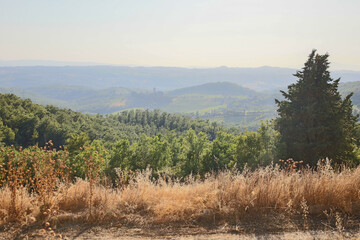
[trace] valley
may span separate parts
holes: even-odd
[[[89,114],[111,114],[133,109],[158,109],[165,112],[174,113],[180,113],[194,118],[209,119],[225,125],[256,130],[262,121],[273,119],[277,116],[275,103],[274,99],[282,99],[279,89],[285,89],[284,79],[273,85],[267,85],[267,90],[260,91],[253,88],[244,87],[236,83],[223,81],[211,82],[169,90],[145,89],[150,84],[140,84],[133,88],[129,84],[119,81],[128,87],[107,87],[112,82],[109,80],[105,81],[102,88],[98,85],[91,84],[91,80],[87,82],[73,79],[77,74],[65,76],[56,85],[50,81],[46,84],[41,81],[35,81],[35,75],[24,75],[22,79],[26,79],[26,84],[19,80],[21,75],[27,73],[17,70],[12,77],[6,74],[0,75],[0,93],[12,93],[23,98],[28,98],[37,103],[44,105],[50,104],[62,108],[67,108]],[[340,93],[344,95],[354,91],[353,99],[354,109],[356,113],[360,105],[360,82],[341,82],[339,88]],[[360,79],[360,73],[353,72],[349,75],[345,75],[344,80]],[[189,82],[171,79],[171,74],[168,81],[173,81],[182,86],[189,84]],[[282,75],[285,70],[283,70],[273,76]],[[157,80],[151,80],[151,84],[155,85]],[[57,79],[52,74],[49,78]],[[18,84],[31,85],[26,87]],[[250,82],[244,81],[245,86]],[[267,82],[265,77],[262,82]],[[6,78],[10,80],[6,84]],[[163,79],[162,84],[167,83]],[[81,85],[70,85],[77,83]],[[223,79],[220,75],[218,79]]]

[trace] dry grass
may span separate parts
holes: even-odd
[[[349,227],[353,229],[359,227],[358,222],[360,215],[360,168],[336,171],[331,168],[328,162],[319,167],[317,171],[306,169],[299,171],[289,171],[278,166],[258,169],[254,171],[232,172],[228,171],[210,175],[203,180],[198,180],[190,177],[184,181],[174,181],[162,175],[158,180],[151,180],[151,171],[147,170],[134,175],[127,185],[122,185],[118,188],[107,187],[101,184],[78,179],[75,183],[68,183],[58,178],[53,177],[49,181],[53,185],[45,189],[51,189],[51,195],[47,190],[45,194],[30,191],[30,187],[23,187],[18,184],[16,188],[11,184],[0,189],[0,223],[3,227],[15,221],[19,226],[37,226],[47,231],[67,223],[105,223],[109,221],[127,225],[149,226],[160,225],[177,225],[230,226],[233,231],[240,232],[260,228],[264,230],[269,229],[280,231],[295,229],[308,231],[310,229],[335,230],[340,233],[347,231]],[[14,206],[16,210],[16,219],[12,218]]]

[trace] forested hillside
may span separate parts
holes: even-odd
[[[35,102],[41,104],[46,105],[50,104],[62,108],[69,108],[73,110],[91,114],[108,114],[129,109],[148,109],[152,110],[157,109],[171,113],[180,113],[194,118],[207,119],[229,126],[235,126],[241,128],[245,127],[251,130],[256,130],[260,125],[262,121],[277,117],[274,99],[281,99],[282,97],[279,91],[258,92],[229,82],[217,82],[215,83],[208,83],[196,86],[178,89],[170,91],[162,92],[155,89],[148,91],[143,89],[115,88],[97,89],[79,86],[52,85],[24,88],[0,88],[0,93],[13,93],[23,98],[29,98]],[[360,104],[360,82],[349,82],[347,83],[340,83],[339,90],[342,95],[346,95],[351,92],[355,92],[352,98],[354,106],[354,110],[358,111]]]
[[[7,147],[5,153],[16,149],[8,147],[13,144],[17,147],[46,146],[51,140],[51,147],[55,147],[61,150],[61,145],[65,145],[69,163],[74,176],[84,177],[85,159],[93,157],[101,159],[101,172],[114,176],[116,168],[131,170],[142,170],[149,166],[156,171],[168,171],[176,176],[181,177],[194,173],[202,175],[213,170],[222,170],[233,167],[243,168],[245,164],[252,167],[269,164],[276,156],[277,135],[271,127],[264,124],[255,132],[247,132],[241,133],[239,129],[231,129],[223,127],[214,122],[193,119],[184,116],[156,111],[141,110],[125,111],[115,115],[102,116],[102,115],[91,116],[69,110],[48,106],[44,107],[33,103],[29,100],[23,100],[11,94],[0,94],[0,142]],[[0,160],[5,161],[7,155],[3,155]],[[20,149],[19,154],[23,154]]]
[[[207,83],[200,85],[183,88],[177,89],[167,92],[169,95],[177,97],[177,96],[188,95],[214,95],[229,96],[233,96],[254,97],[260,95],[260,93],[254,90],[240,86],[237,84],[229,82],[217,82],[213,83]]]
[[[9,145],[13,144],[25,147],[36,144],[43,145],[51,139],[57,146],[65,144],[65,140],[72,134],[86,133],[91,140],[97,139],[106,142],[114,142],[121,139],[133,141],[139,139],[142,133],[151,136],[162,133],[166,134],[172,131],[178,136],[184,134],[184,132],[191,128],[197,132],[201,131],[208,134],[210,138],[214,138],[217,131],[223,128],[220,125],[203,120],[196,120],[177,114],[170,114],[157,110],[153,111],[145,110],[140,110],[124,111],[118,114],[104,116],[100,115],[92,116],[73,111],[69,109],[62,109],[49,105],[45,107],[38,104],[33,103],[29,100],[24,100],[12,94],[0,94],[0,140]]]
[[[13,93],[23,98],[29,98],[37,103],[45,105],[51,104],[63,108],[67,108],[85,113],[96,114],[107,114],[122,111],[128,109],[148,109],[152,110],[157,109],[171,113],[180,113],[194,118],[209,119],[228,126],[233,126],[255,130],[259,127],[262,120],[271,119],[276,117],[276,107],[273,99],[281,99],[282,97],[279,91],[257,92],[230,82],[216,82],[164,92],[158,91],[156,89],[149,91],[139,89],[117,88],[97,89],[79,86],[53,85],[24,88],[0,88],[0,93]],[[351,92],[355,92],[352,98],[354,106],[354,110],[358,111],[360,104],[360,82],[349,82],[347,83],[340,83],[339,88],[340,93],[344,96]]]
[[[41,104],[46,105],[50,103],[60,107],[65,107],[86,113],[97,114],[108,114],[116,111],[134,108],[162,109],[168,112],[186,113],[198,111],[209,111],[215,108],[234,102],[238,103],[253,110],[258,107],[265,107],[258,104],[250,104],[260,99],[272,97],[273,94],[257,92],[251,89],[245,88],[233,83],[225,82],[218,82],[216,83],[208,83],[200,85],[163,92],[155,89],[149,91],[142,89],[133,89],[116,87],[112,88],[97,89],[79,86],[59,85],[49,85],[25,88],[24,87],[8,88],[0,87],[0,93],[12,93],[23,98],[29,98]],[[271,104],[274,104],[271,98]]]
[[[353,94],[351,98],[352,102],[353,103],[355,112],[358,113],[360,112],[360,81],[354,81],[356,82],[352,82],[344,83],[340,84],[339,89],[340,93],[344,96],[351,93],[352,92]]]
[[[216,82],[164,92],[155,90],[149,91],[139,89],[117,88],[96,89],[78,86],[54,85],[24,88],[23,87],[11,88],[0,88],[0,93],[12,93],[23,98],[31,98],[34,102],[45,105],[50,104],[58,107],[67,108],[85,113],[96,114],[107,114],[129,109],[159,109],[166,112],[185,114],[192,117],[197,117],[205,119],[211,119],[229,126],[246,127],[250,128],[254,130],[261,125],[259,121],[275,117],[274,98],[279,97],[279,93],[263,93],[242,87],[236,84],[227,82]]]

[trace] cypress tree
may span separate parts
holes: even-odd
[[[276,129],[280,132],[281,142],[283,147],[281,157],[284,158],[294,158],[294,160],[301,160],[310,165],[314,166],[319,159],[323,159],[327,157],[338,163],[348,160],[352,157],[354,145],[354,133],[358,115],[353,116],[351,99],[352,93],[342,99],[338,91],[338,87],[340,79],[334,80],[330,77],[329,69],[328,54],[320,55],[313,50],[301,71],[293,75],[298,78],[297,82],[288,86],[288,92],[280,91],[285,99],[284,101],[274,100],[278,106],[278,112],[279,116],[276,120]]]

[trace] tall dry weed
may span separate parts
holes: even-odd
[[[153,174],[150,169],[134,173],[121,187],[113,188],[99,184],[97,175],[89,175],[87,180],[78,179],[76,182],[68,184],[60,177],[53,181],[49,181],[57,186],[47,190],[52,191],[49,197],[51,202],[56,202],[58,215],[52,217],[62,221],[88,221],[89,212],[96,222],[111,220],[123,223],[141,224],[139,223],[156,224],[181,223],[186,224],[242,224],[266,219],[270,216],[280,219],[287,217],[298,217],[302,221],[298,223],[301,228],[309,229],[312,218],[327,218],[325,213],[334,212],[328,225],[342,231],[347,227],[343,216],[360,218],[360,168],[335,170],[331,168],[330,163],[325,161],[319,165],[317,171],[306,168],[290,171],[279,166],[270,166],[252,171],[246,169],[242,172],[227,171],[210,174],[203,180],[190,176],[185,180],[173,179],[161,173],[157,179],[152,178]],[[43,205],[41,191],[34,192],[24,191],[24,199],[32,199],[27,202],[27,211],[21,211],[28,216],[36,216],[36,209],[40,209]],[[3,215],[11,206],[11,189],[4,186],[0,191],[5,200],[0,201],[0,215],[3,222],[8,221]],[[20,195],[17,195],[16,202],[20,202]]]
[[[1,185],[6,189],[10,191],[10,201],[7,207],[7,219],[10,221],[17,220],[15,219],[20,218],[23,200],[24,198],[24,186],[29,183],[30,178],[30,172],[27,168],[27,163],[25,158],[21,155],[22,148],[19,149],[19,152],[15,151],[14,145],[9,148],[11,149],[3,149],[0,151],[5,152],[5,158],[0,166],[0,175]],[[9,199],[6,196],[3,200]]]

